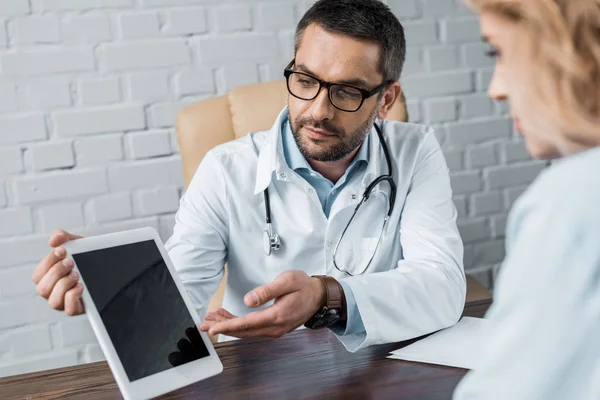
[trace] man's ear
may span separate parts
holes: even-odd
[[[400,83],[397,81],[395,81],[387,87],[387,88],[384,92],[381,105],[378,114],[378,119],[386,119],[392,107],[401,95],[402,91]]]

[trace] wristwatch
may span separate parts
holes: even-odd
[[[310,329],[320,329],[329,327],[337,323],[346,323],[346,309],[344,292],[340,283],[332,277],[320,275],[311,276],[320,279],[325,286],[326,296],[325,305],[303,325]]]

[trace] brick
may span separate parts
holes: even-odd
[[[468,68],[472,68],[493,67],[495,63],[495,59],[485,54],[489,49],[489,45],[484,43],[475,43],[473,44],[467,44],[462,47],[465,63]]]
[[[170,132],[170,140],[172,152],[176,153],[180,153],[180,152],[177,135],[176,130],[175,132],[174,130]]]
[[[38,325],[36,326],[30,326],[14,329],[8,332],[2,337],[0,337],[0,349],[4,348],[8,348],[13,358],[21,359],[25,356],[48,352],[52,349],[52,346],[50,338],[50,330],[48,325]]]
[[[199,0],[141,0],[141,5],[146,7],[163,6],[176,6],[197,5]]]
[[[4,182],[0,180],[0,208],[6,206],[8,202],[7,199],[6,188],[5,190]]]
[[[198,54],[198,58],[202,65],[211,66],[220,66],[228,63],[243,62],[262,62],[270,60],[277,57],[279,52],[279,46],[277,36],[271,33],[260,33],[258,34],[249,34],[242,36],[227,36],[204,38],[198,39],[194,48]]]
[[[145,128],[145,120],[143,108],[139,105],[120,105],[95,108],[79,109],[57,112],[54,115],[56,133],[60,136],[76,136],[90,134],[115,132],[133,130],[140,130]]]
[[[401,74],[401,77],[413,75],[418,74],[422,74],[424,69],[423,52],[421,48],[415,47],[407,47],[406,58]]]
[[[36,9],[40,11],[56,11],[79,10],[84,10],[98,8],[116,8],[133,7],[134,3],[134,0],[33,0],[36,5]]]
[[[76,345],[97,343],[96,337],[92,329],[88,319],[84,316],[78,316],[62,322],[57,325],[58,346],[62,348]]]
[[[106,193],[108,189],[106,174],[104,170],[76,170],[67,172],[53,172],[40,175],[27,176],[15,179],[14,183],[17,202],[20,204],[28,204],[88,196]]]
[[[7,174],[13,174],[18,173],[23,171],[23,164],[22,151],[20,147],[0,147],[0,176]]]
[[[164,40],[124,43],[119,43],[101,44],[99,53],[101,61],[107,71],[120,71],[134,69],[166,67],[189,64],[190,62],[190,55],[186,43],[183,39],[168,39]]]
[[[504,239],[492,240],[488,242],[470,245],[465,247],[464,259],[465,267],[472,267],[478,265],[487,265],[502,262],[505,256],[505,248]]]
[[[416,123],[421,122],[422,118],[421,108],[421,104],[419,101],[407,100],[407,109],[409,122],[414,123]]]
[[[500,192],[491,192],[489,193],[477,193],[472,196],[471,201],[471,211],[474,216],[482,216],[492,214],[499,213],[503,211],[503,201],[502,196]]]
[[[0,267],[6,267],[26,264],[27,263],[37,263],[50,249],[47,235],[35,235],[37,236],[12,237],[8,239],[0,239],[0,254],[3,254],[0,258]],[[0,330],[10,326],[3,322],[5,315],[2,311],[0,313],[4,317],[0,319]]]
[[[407,42],[412,46],[436,44],[439,43],[438,32],[438,27],[436,21],[407,21],[403,23]]]
[[[473,91],[473,81],[470,72],[442,72],[437,74],[406,77],[403,81],[403,87],[408,96],[417,98],[426,97],[441,96],[468,93]]]
[[[480,25],[478,19],[468,18],[469,19],[446,20],[442,22],[442,37],[445,43],[479,42],[481,39]]]
[[[444,146],[446,142],[446,130],[444,126],[440,125],[432,124],[430,127],[433,129],[436,139],[441,146]]]
[[[469,119],[467,118],[483,117],[492,115],[494,111],[493,103],[486,94],[472,94],[460,98],[460,114],[462,118]]]
[[[452,171],[456,171],[464,169],[463,157],[464,159],[464,152],[461,150],[456,150],[444,150],[443,152],[448,168]]]
[[[5,82],[0,82],[0,112],[14,111],[18,108],[17,95],[17,85],[13,83]]]
[[[425,53],[428,70],[433,72],[454,69],[458,68],[460,66],[460,62],[457,48],[453,46],[445,46],[441,47],[436,47],[428,48]]]
[[[126,86],[129,99],[136,101],[142,101],[147,103],[168,100],[170,95],[167,74],[163,72],[150,72],[148,73],[141,73],[128,76],[126,80]]]
[[[0,2],[0,15],[5,16],[10,16],[25,15],[30,13],[30,7],[29,0],[4,0]]]
[[[251,30],[253,26],[252,23],[252,17],[249,6],[245,5],[232,5],[228,6],[224,6],[213,8],[215,22],[217,31],[222,32],[244,31]]]
[[[183,187],[183,179],[181,167],[181,162],[179,158],[170,158],[166,159],[148,160],[125,164],[115,165],[109,165],[108,170],[109,182],[111,191],[141,189],[176,185],[174,186]]]
[[[104,135],[97,137],[79,139],[74,142],[74,146],[76,157],[77,166],[87,166],[100,164],[102,165],[113,161],[122,160],[124,156],[122,140],[122,136],[118,134],[114,135]]]
[[[42,229],[45,232],[50,232],[55,229],[77,229],[85,226],[82,203],[78,202],[63,202],[55,204],[42,206],[38,207],[38,214]]]
[[[120,79],[112,77],[114,78],[98,78],[84,79],[79,82],[79,91],[82,102],[86,105],[93,105],[113,103],[119,102],[121,99]]]
[[[507,216],[505,215],[499,215],[501,216],[496,216],[492,217],[491,221],[492,231],[492,237],[495,238],[504,238],[505,236],[506,229],[507,223]]]
[[[35,285],[31,284],[32,273],[36,265],[29,265],[27,266],[21,266],[16,268],[4,269],[0,270],[0,297],[7,299],[11,297],[18,297],[35,295]],[[0,344],[0,350],[2,347]]]
[[[12,53],[3,54],[0,58],[0,62],[2,67],[2,71],[5,76],[26,75],[35,75],[60,73],[89,71],[95,69],[95,61],[94,54],[91,48],[85,47],[63,47],[59,49],[47,49],[25,50]]]
[[[178,96],[181,97],[187,95],[191,95],[205,93],[213,93],[215,90],[215,84],[213,74],[213,70],[209,68],[185,68],[177,73],[175,76],[175,90]]]
[[[280,3],[269,2],[269,3],[258,4],[258,23],[257,25],[260,29],[272,31],[273,30],[294,29],[296,25],[296,20],[294,7],[293,3],[287,2],[278,2]]]
[[[465,172],[454,172],[450,174],[451,180],[451,184],[454,194],[462,194],[478,192],[482,189],[482,181],[479,172],[467,171]]]
[[[281,57],[287,60],[293,59],[295,55],[294,51],[295,49],[295,31],[282,31],[278,32],[278,36],[280,47],[280,51]],[[284,66],[281,71],[286,67]],[[287,66],[287,62],[285,65]]]
[[[485,68],[483,69],[479,69],[478,73],[477,74],[477,90],[480,91],[487,91],[491,81],[494,73],[494,69],[492,68]]]
[[[78,350],[74,349],[67,349],[69,350],[53,351],[47,354],[41,355],[23,360],[18,360],[5,367],[0,367],[0,376],[16,375],[41,371],[44,371],[76,365],[79,361]]]
[[[29,107],[39,109],[44,109],[71,106],[71,97],[70,84],[68,78],[64,77],[47,77],[29,80],[25,87],[25,91],[26,101]]]
[[[453,199],[452,199],[457,210],[458,218],[459,219],[463,219],[467,217],[467,200],[465,196],[454,196]]]
[[[461,147],[470,144],[478,144],[499,139],[508,139],[511,135],[511,124],[509,119],[504,118],[500,119],[488,119],[484,120],[463,122],[450,124],[448,127],[448,141],[454,146]]]
[[[446,17],[453,14],[455,2],[455,0],[422,0],[422,8],[424,17]]]
[[[420,16],[420,12],[417,0],[388,0],[388,5],[393,13],[399,19],[415,18]]]
[[[107,222],[123,220],[131,218],[133,214],[130,196],[126,193],[121,192],[107,195],[95,198],[89,201],[86,206],[86,212],[94,221],[102,223]]]
[[[513,142],[503,143],[501,146],[501,150],[502,158],[505,163],[511,163],[531,160],[531,157],[528,152],[524,142],[521,141],[517,142]]]
[[[159,217],[159,235],[164,243],[172,236],[175,223],[175,213],[166,215]]]
[[[8,46],[9,41],[8,36],[6,29],[6,25],[4,20],[0,18],[0,47],[4,47]]]
[[[510,188],[505,191],[505,207],[507,210],[512,208],[512,207],[516,201],[520,198],[527,189],[527,186],[522,186],[520,187]]]
[[[51,15],[36,16],[32,16],[16,19],[14,23],[16,41],[20,44],[49,43],[56,43],[60,41],[60,29],[58,17]]]
[[[86,237],[118,232],[147,227],[151,227],[158,230],[158,219],[155,215],[154,217],[149,217],[130,220],[119,222],[114,222],[107,224],[103,224],[102,226],[85,228],[79,232],[82,236]]]
[[[71,15],[62,20],[62,36],[65,43],[97,44],[103,42],[111,40],[112,37],[109,19],[104,15]]]
[[[153,105],[148,108],[148,123],[151,128],[169,128],[174,126],[175,124],[177,114],[182,108],[189,103],[183,102],[175,102],[173,103],[158,103]]]
[[[0,145],[5,144],[17,143],[41,140],[45,140],[47,136],[46,128],[43,114],[33,113],[16,115],[0,117]]]
[[[467,167],[470,168],[475,169],[483,167],[492,166],[498,164],[498,159],[494,145],[484,145],[482,146],[474,147],[467,149]]]
[[[165,187],[155,189],[139,191],[133,194],[133,204],[134,214],[137,216],[145,216],[176,212],[179,206],[179,195],[176,187]]]
[[[59,141],[61,142],[54,142],[52,141],[29,146],[28,150],[28,154],[32,167],[35,171],[39,171],[62,168],[73,167],[75,164],[74,154],[71,142]]]
[[[106,359],[104,354],[101,348],[98,344],[90,345],[85,347],[83,359],[85,363],[91,363],[105,361]]]
[[[135,159],[139,159],[163,156],[171,154],[170,138],[169,131],[152,131],[148,132],[131,133],[126,136],[131,157]]]
[[[0,236],[13,236],[27,234],[33,232],[33,222],[31,209],[28,207],[15,207],[11,208],[0,210]]]
[[[223,66],[217,73],[218,86],[221,91],[228,91],[239,86],[257,83],[259,82],[258,69],[257,64],[238,64],[234,65]]]
[[[144,38],[159,36],[160,34],[160,25],[158,15],[156,12],[142,12],[138,13],[125,13],[118,16],[118,24],[121,38],[127,39]]]
[[[545,167],[545,163],[535,162],[528,162],[530,163],[516,164],[508,166],[494,167],[487,169],[484,173],[487,181],[491,189],[503,188],[513,186],[521,185],[530,183]]]
[[[473,219],[468,221],[462,221],[457,224],[463,243],[467,244],[468,243],[481,242],[490,239],[490,232],[489,225],[486,219]]]
[[[457,102],[453,99],[448,99],[429,99],[424,101],[424,105],[426,118],[427,122],[431,123],[444,122],[456,120],[457,116]]]
[[[188,8],[173,8],[168,10],[166,14],[166,23],[163,29],[163,34],[177,36],[181,36],[205,33],[208,29],[205,9],[198,7],[190,7]]]

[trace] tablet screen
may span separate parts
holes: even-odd
[[[154,240],[140,242],[72,255],[74,259],[130,381],[134,381],[194,360],[209,356],[208,352],[171,275]]]

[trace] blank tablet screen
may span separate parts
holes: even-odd
[[[194,360],[210,356],[154,240],[140,242],[72,255],[74,259],[130,381],[134,381]]]

